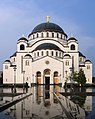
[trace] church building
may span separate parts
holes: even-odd
[[[78,71],[82,68],[85,74],[87,83],[92,83],[92,64],[90,60],[86,59],[86,58],[81,52],[79,49],[78,40],[74,37],[68,37],[68,36],[60,26],[54,23],[50,22],[49,23],[49,19],[47,19],[47,22],[43,23],[37,25],[28,36],[26,39],[23,35],[20,39],[17,40],[17,48],[13,55],[8,58],[10,59],[5,60],[3,64],[3,84],[14,84],[21,85],[27,82],[30,87],[33,84],[60,84],[60,82],[63,86],[66,80],[68,76],[69,77],[72,72],[80,72]],[[68,82],[72,81],[69,78]]]

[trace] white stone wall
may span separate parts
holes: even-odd
[[[64,84],[65,80],[66,82],[66,77],[70,75],[70,68],[72,68],[72,57],[74,57],[74,71],[79,71],[79,56],[78,43],[76,39],[67,40],[65,35],[63,33],[61,39],[61,35],[59,32],[59,37],[57,37],[57,33],[54,33],[54,37],[52,39],[52,32],[49,32],[49,37],[45,36],[47,32],[43,32],[43,38],[41,38],[41,33],[38,33],[38,37],[39,36],[37,39],[37,33],[32,34],[30,37],[29,35],[29,42],[28,42],[22,39],[23,40],[18,40],[17,45],[16,56],[14,56],[9,59],[11,63],[7,63],[8,67],[9,68],[5,70],[6,61],[3,65],[3,80],[4,84],[9,83],[14,83],[14,70],[12,66],[10,65],[16,65],[16,83],[21,84],[27,82],[30,86],[30,83],[37,83],[36,79],[36,75],[37,71],[40,71],[41,73],[41,82],[43,85],[44,81],[44,70],[46,69],[50,69],[50,83],[53,84],[53,75],[56,70],[58,73],[59,81],[58,83],[62,82]],[[46,50],[44,49],[35,51],[35,48],[44,43],[50,43],[54,44],[59,47],[62,51],[60,51],[52,49],[53,50],[46,49]],[[92,65],[93,64],[89,63],[90,67],[89,71],[87,68],[88,64],[86,61],[85,66],[86,67],[82,67],[86,76],[87,79],[87,83],[92,83]],[[24,50],[20,50],[20,46],[22,43],[25,47],[25,49]],[[70,48],[72,44],[75,45],[75,50],[71,50],[71,48]],[[67,58],[63,56],[67,54],[71,56]],[[65,63],[67,60],[69,63],[69,65],[67,67]],[[30,57],[26,57],[24,56],[28,54],[32,56]],[[26,65],[26,61],[29,61],[29,66]],[[52,57],[51,52],[53,51],[54,55]],[[49,61],[49,64],[46,64],[45,61]],[[41,54],[42,50],[44,55],[42,56]],[[46,52],[48,51],[48,56],[46,56]],[[39,52],[39,56],[37,56],[37,52]],[[56,52],[58,52],[58,56],[56,56]],[[60,52],[61,52],[61,56],[59,56]],[[34,35],[35,38],[33,38],[33,36]],[[15,57],[15,62],[14,60]],[[35,55],[36,53],[36,57]],[[83,61],[85,61],[84,59]],[[6,80],[7,78],[7,82]],[[29,43],[29,46],[28,44]]]

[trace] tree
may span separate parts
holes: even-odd
[[[0,84],[3,84],[3,71],[1,74],[0,80]]]
[[[72,77],[73,81],[77,82],[79,86],[80,85],[84,85],[86,82],[86,78],[83,70],[81,68],[79,72],[80,73],[76,72],[72,73],[70,77]]]
[[[81,68],[78,74],[78,83],[80,86],[80,83],[82,87],[86,82],[86,78],[83,70]]]
[[[78,72],[77,71],[73,73],[72,76],[74,81],[78,82]]]

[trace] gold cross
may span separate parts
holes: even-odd
[[[50,18],[50,16],[46,16],[46,21],[49,22]]]

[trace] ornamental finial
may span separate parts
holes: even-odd
[[[71,37],[73,37],[73,34],[71,34]]]
[[[50,16],[46,16],[46,21],[49,22],[50,18]]]
[[[24,37],[24,34],[22,34],[22,37]]]

